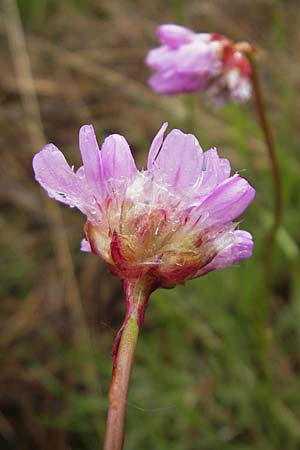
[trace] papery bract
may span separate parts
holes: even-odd
[[[85,125],[80,129],[79,141],[83,164],[75,173],[68,165],[62,153],[52,144],[47,145],[33,158],[33,166],[36,178],[50,196],[72,207],[76,207],[87,216],[85,231],[86,237],[81,244],[82,251],[92,251],[106,262],[112,272],[124,280],[147,280],[149,292],[160,286],[170,287],[214,270],[229,266],[251,255],[253,244],[251,235],[247,231],[236,230],[237,224],[233,222],[245,209],[254,198],[255,192],[248,182],[237,174],[230,176],[230,161],[219,157],[216,148],[203,152],[195,136],[173,129],[164,140],[164,133],[168,124],[164,124],[155,137],[150,148],[146,170],[137,171],[129,146],[124,137],[116,134],[106,138],[100,151],[92,125]],[[173,46],[177,45],[176,36],[170,37]]]
[[[173,24],[165,24],[158,27],[157,36],[162,45],[149,51],[145,63],[156,72],[149,79],[149,86],[155,91],[162,94],[169,95],[190,92],[205,91],[219,103],[223,103],[229,99],[239,102],[247,101],[251,95],[251,66],[245,55],[240,51],[239,46],[225,36],[211,33],[196,33],[184,27]]]

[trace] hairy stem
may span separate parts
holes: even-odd
[[[274,186],[275,200],[274,223],[270,238],[272,242],[280,225],[282,217],[282,202],[281,181],[281,177],[272,135],[268,120],[265,106],[262,95],[260,82],[255,61],[253,56],[249,54],[249,59],[252,69],[252,81],[256,106],[259,118],[260,124],[262,130],[268,153],[268,155],[272,172]]]
[[[127,308],[124,322],[118,334],[117,334],[112,353],[113,359],[113,369],[109,393],[109,404],[106,425],[104,446],[104,450],[122,450],[124,442],[125,432],[126,405],[133,361],[139,332],[143,322],[144,314],[149,298],[150,292],[143,288],[146,286],[138,280],[133,282],[124,282],[124,288],[126,296],[126,302]]]

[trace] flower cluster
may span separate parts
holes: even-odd
[[[209,33],[195,33],[187,28],[173,24],[165,24],[158,27],[157,35],[162,45],[149,51],[145,63],[156,72],[149,78],[149,84],[153,90],[161,94],[170,95],[188,92],[205,91],[219,103],[223,103],[231,99],[237,102],[247,101],[251,95],[251,66],[241,49],[241,44],[236,44],[225,36]]]
[[[248,232],[236,229],[237,224],[233,222],[245,209],[254,198],[255,192],[248,182],[237,174],[232,175],[229,160],[219,157],[216,148],[203,152],[195,136],[173,129],[164,140],[164,133],[168,124],[164,124],[155,137],[149,151],[147,169],[138,171],[125,137],[115,134],[105,138],[100,151],[92,125],[85,125],[80,129],[79,142],[83,165],[76,172],[69,166],[62,153],[52,144],[47,145],[32,159],[36,179],[51,197],[72,207],[76,207],[88,217],[85,227],[86,240],[82,241],[82,250],[93,252],[105,261],[112,272],[124,280],[148,278],[152,290],[159,286],[171,287],[188,279],[195,278],[215,269],[223,268],[251,255],[253,244],[252,237]]]

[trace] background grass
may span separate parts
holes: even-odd
[[[47,141],[54,141],[76,167],[79,163],[77,135],[80,124],[93,122],[100,140],[111,132],[124,133],[141,168],[144,164],[151,139],[163,121],[197,135],[204,149],[217,146],[221,155],[229,157],[234,171],[239,170],[257,189],[257,198],[244,215],[242,227],[254,234],[255,250],[252,258],[224,271],[216,272],[172,290],[160,290],[153,294],[139,342],[128,404],[127,436],[125,449],[192,450],[296,450],[300,448],[300,375],[299,186],[299,63],[297,59],[300,40],[299,24],[300,14],[298,1],[260,0],[160,1],[76,0],[52,1],[18,0]],[[81,450],[98,448],[103,432],[111,367],[110,348],[124,313],[124,302],[120,284],[95,256],[79,253],[84,218],[77,211],[60,208],[82,304],[76,303],[77,288],[71,275],[67,249],[59,245],[59,221],[32,176],[31,155],[37,151],[28,132],[24,110],[20,97],[2,11],[0,49],[2,61],[0,94],[1,168],[0,191],[1,201],[0,240],[1,244],[0,289],[1,296],[0,447],[4,449]],[[247,40],[257,45],[260,70],[282,175],[284,196],[284,223],[278,235],[270,279],[264,280],[263,260],[267,234],[272,222],[272,182],[265,150],[252,102],[241,106],[231,104],[218,111],[199,95],[193,97],[160,98],[148,89],[146,81],[149,74],[143,61],[149,47],[156,45],[155,28],[159,23],[178,21],[196,30],[221,32],[237,40]]]

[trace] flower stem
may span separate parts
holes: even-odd
[[[124,287],[127,307],[125,320],[121,328],[116,337],[112,352],[113,360],[113,368],[109,394],[109,404],[107,416],[104,445],[104,450],[122,450],[124,442],[125,430],[126,405],[133,361],[139,332],[143,322],[144,314],[149,298],[150,292],[145,289],[145,285],[138,281],[136,282],[124,282]]]
[[[109,396],[109,405],[107,417],[104,450],[121,450],[123,447],[125,432],[126,403],[134,355],[138,336],[139,329],[136,317],[131,316],[125,326],[121,337],[112,375]]]
[[[280,172],[275,150],[273,139],[267,116],[266,110],[263,99],[261,89],[261,85],[258,74],[256,63],[254,58],[252,55],[248,55],[252,70],[252,82],[254,93],[255,101],[260,123],[268,153],[273,177],[275,200],[274,223],[272,231],[271,230],[270,240],[273,241],[282,219],[282,203],[281,180]]]
[[[261,376],[266,380],[270,380],[269,349],[269,333],[268,324],[270,308],[270,302],[272,279],[272,258],[276,234],[281,224],[282,218],[282,201],[281,176],[275,150],[273,138],[262,94],[261,86],[254,54],[250,52],[248,56],[251,65],[252,73],[252,83],[256,107],[268,154],[272,173],[274,188],[274,223],[268,235],[262,260],[262,290],[258,296],[255,305],[255,320],[257,328],[255,335],[257,340],[258,350],[257,348],[258,365]]]

